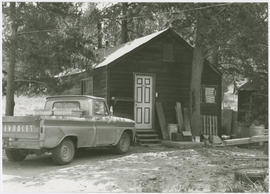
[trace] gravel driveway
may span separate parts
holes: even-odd
[[[262,152],[257,150],[242,149],[234,147],[230,148],[206,148],[182,149],[168,148],[160,146],[148,147],[142,147],[136,146],[131,148],[130,153],[125,155],[114,155],[111,150],[88,150],[80,151],[72,163],[64,166],[55,166],[49,155],[37,156],[29,156],[24,162],[16,163],[7,161],[6,157],[3,157],[3,190],[6,192],[225,192],[233,182],[233,173],[235,169],[251,166],[256,166],[258,167],[267,165],[261,161],[255,162],[241,161],[241,162],[234,160],[234,157],[249,157],[262,156]]]

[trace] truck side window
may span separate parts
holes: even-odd
[[[96,115],[100,115],[105,116],[103,115],[108,115],[108,111],[107,110],[104,102],[102,101],[97,101],[97,99],[94,103],[94,114]]]

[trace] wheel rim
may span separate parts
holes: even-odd
[[[120,149],[124,152],[125,152],[129,149],[130,143],[130,139],[129,135],[125,133],[124,135],[123,133],[123,136],[120,141]]]
[[[66,142],[66,143],[62,145],[61,152],[61,154],[63,161],[70,161],[72,158],[74,153],[73,150],[73,146],[68,142]]]

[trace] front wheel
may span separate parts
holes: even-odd
[[[27,151],[16,149],[5,149],[5,152],[7,157],[9,161],[22,161],[26,158],[27,154]]]
[[[75,147],[73,141],[69,139],[64,139],[57,147],[53,149],[52,153],[52,157],[55,163],[62,165],[70,163],[73,159],[75,154]]]
[[[128,152],[131,142],[131,137],[128,132],[124,132],[121,136],[121,137],[117,145],[116,144],[116,149],[117,153],[123,154],[124,153]]]

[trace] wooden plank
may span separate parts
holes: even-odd
[[[244,138],[232,139],[228,140],[224,140],[224,143],[227,145],[237,145],[246,144],[258,142],[267,142],[268,140],[268,136],[251,136],[253,137]]]
[[[204,115],[200,116],[202,117],[202,122],[203,134],[207,134],[205,132],[205,128]]]
[[[206,117],[207,123],[208,135],[211,135],[210,125],[209,120],[207,115]]]
[[[213,130],[213,135],[216,135],[216,127],[215,120],[215,116],[212,116]]]
[[[218,135],[218,125],[217,116],[215,116],[215,123],[216,131],[216,135]]]
[[[266,135],[262,135],[258,136],[252,136],[250,139],[251,142],[267,142],[268,140],[268,136]]]
[[[190,122],[189,113],[187,108],[184,108],[184,123],[185,131],[191,131]]]
[[[162,134],[164,140],[169,140],[169,134],[167,129],[167,125],[163,109],[162,104],[161,102],[156,102],[156,109],[157,113],[160,126]]]
[[[216,116],[213,116],[213,121],[214,131],[214,135],[217,135],[216,128],[217,124],[216,126],[216,119],[215,121]]]
[[[176,102],[176,108],[175,106],[176,112],[176,116],[178,124],[179,130],[180,131],[182,131],[184,127],[184,125],[182,111],[181,103],[180,102]]]
[[[224,140],[225,145],[236,145],[249,144],[250,142],[250,138],[240,138],[236,139]]]
[[[204,116],[204,120],[205,124],[204,125],[205,131],[205,135],[210,135],[208,134],[207,121],[205,114]]]
[[[205,115],[204,114],[205,126],[205,134],[208,135],[209,135],[208,126],[207,116]]]
[[[213,135],[212,122],[211,116],[209,115],[208,117],[210,125],[210,135]]]

